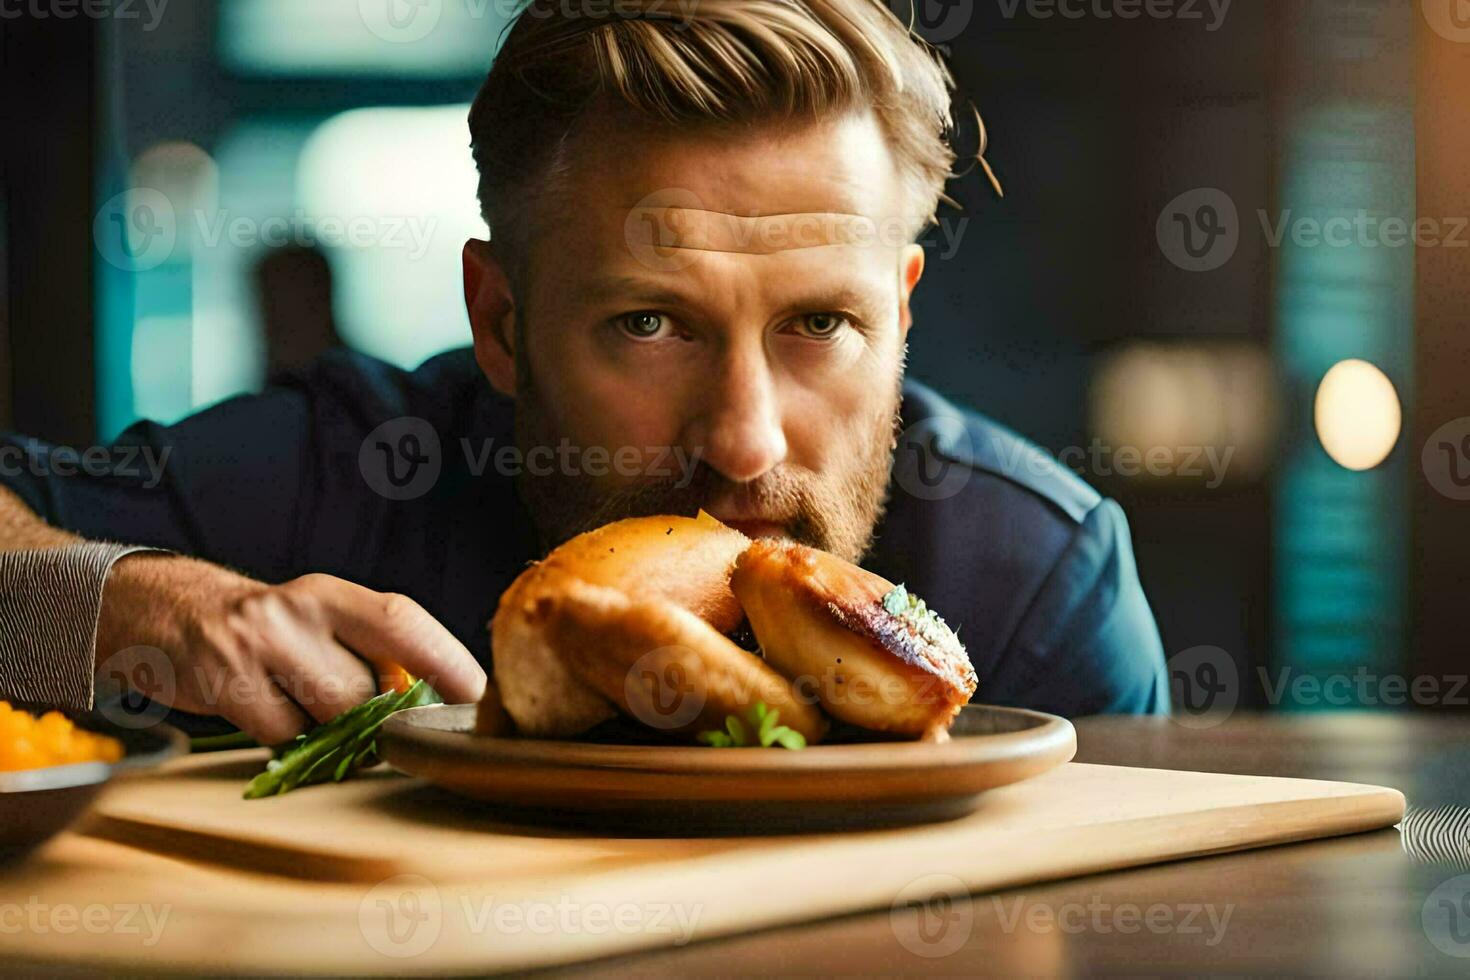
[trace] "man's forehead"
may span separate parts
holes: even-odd
[[[857,245],[894,238],[893,227],[908,235],[922,223],[886,213],[908,204],[876,119],[869,112],[799,125],[757,126],[744,130],[652,127],[621,115],[600,118],[569,145],[559,197],[569,212],[584,217],[580,239],[600,251],[621,239],[629,246],[761,254],[827,246]]]
[[[893,222],[884,222],[879,216],[837,211],[797,211],[768,214],[741,214],[653,201],[629,208],[623,225],[627,244],[633,248],[683,249],[763,255],[790,250],[836,246],[862,246],[891,243],[884,240],[903,233]]]

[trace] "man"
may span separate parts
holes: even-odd
[[[120,440],[163,462],[161,474],[57,475],[55,450],[9,439],[33,465],[7,466],[0,498],[1,694],[80,704],[90,698],[93,667],[131,681],[154,678],[153,698],[185,712],[221,716],[265,742],[278,742],[370,695],[373,665],[396,660],[456,701],[477,698],[492,660],[485,629],[499,595],[526,563],[569,535],[625,515],[705,510],[753,535],[787,534],[905,582],[960,629],[981,679],[979,699],[1074,714],[1167,709],[1160,641],[1138,581],[1122,512],[1011,433],[902,378],[912,294],[925,265],[916,237],[935,210],[954,157],[945,139],[951,83],[945,68],[876,0],[704,0],[693,6],[650,5],[640,16],[572,17],[561,4],[534,5],[510,31],[469,118],[490,240],[464,246],[464,287],[475,344],[406,373],[353,354],[330,355],[254,397],[233,399],[170,428],[140,423]]]

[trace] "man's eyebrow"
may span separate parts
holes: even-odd
[[[639,300],[658,305],[676,305],[688,303],[687,296],[662,284],[636,276],[622,275],[593,276],[578,283],[572,291],[575,298],[582,301],[593,301],[610,297],[636,296]]]
[[[627,297],[652,306],[678,307],[691,305],[694,301],[686,294],[637,276],[610,275],[593,277],[572,287],[574,298],[581,301],[594,301],[614,297]],[[880,290],[843,283],[829,285],[817,283],[794,290],[791,298],[783,301],[783,305],[791,309],[822,311],[845,309],[878,309],[885,301]]]

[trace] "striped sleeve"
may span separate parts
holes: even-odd
[[[103,590],[111,565],[126,554],[157,549],[101,542],[87,542],[61,548],[0,552],[0,699],[45,703],[80,711],[92,708],[95,642]]]

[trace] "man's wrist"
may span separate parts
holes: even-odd
[[[190,590],[206,587],[212,568],[202,561],[168,552],[140,551],[119,558],[110,570],[102,594],[95,648],[95,664],[100,666],[119,651],[136,646],[149,646],[175,651],[184,641],[184,620],[182,607],[188,604]]]

